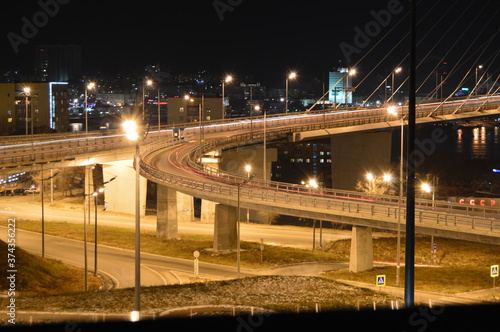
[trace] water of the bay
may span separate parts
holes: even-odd
[[[465,195],[482,196],[489,196],[496,193],[500,196],[500,173],[495,173],[492,169],[500,169],[500,123],[492,119],[488,119],[459,123],[453,123],[426,125],[418,127],[416,134],[417,149],[423,152],[419,156],[424,156],[416,169],[417,180],[423,182],[435,182],[436,193],[443,198],[447,196],[461,196]],[[439,138],[433,140],[433,136]]]

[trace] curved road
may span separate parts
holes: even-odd
[[[181,259],[150,254],[141,253],[141,285],[146,286],[185,283],[191,281],[195,278],[193,260]],[[282,245],[308,249],[312,247],[312,230],[307,228],[280,226],[268,226],[242,223],[242,241],[260,242],[261,237],[267,245]],[[134,251],[98,245],[98,271],[107,276],[113,281],[116,287],[134,287]],[[5,226],[8,218],[14,218],[18,224],[24,219],[41,220],[41,204],[37,201],[39,196],[16,196],[12,197],[0,197],[0,239],[7,241],[7,230]],[[52,236],[45,234],[45,256],[76,266],[84,268],[84,242]],[[201,255],[199,265],[199,278],[215,280],[237,277],[236,266],[224,266],[206,263]],[[83,223],[83,210],[53,208],[44,206],[44,220],[49,221],[77,223]],[[22,230],[18,228],[16,232],[16,246],[41,256],[41,234]],[[134,216],[98,211],[98,224],[115,227],[124,227],[133,229],[135,221]],[[307,265],[275,270],[272,273],[287,274],[294,273],[313,274],[325,269],[337,268],[346,264],[333,264]],[[206,234],[213,235],[213,224],[195,222],[179,223],[179,233]],[[349,238],[350,232],[324,229],[322,235],[323,241],[331,241],[342,238]],[[141,217],[141,228],[145,231],[154,231],[156,227],[156,216],[151,216]],[[89,273],[94,271],[94,244],[89,242],[87,246],[87,265]],[[247,269],[241,269],[241,276],[271,273],[267,271],[255,271]],[[94,227],[93,210],[91,216],[91,224],[87,227]],[[280,227],[281,232],[276,232],[276,227]],[[319,241],[319,230],[315,239]]]

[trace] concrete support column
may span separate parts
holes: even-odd
[[[105,196],[105,200],[107,204],[107,211],[125,213],[135,215],[135,170],[133,167],[133,160],[128,160],[109,163],[103,165],[105,174],[111,174],[116,176],[116,180],[106,186]],[[147,179],[140,177],[140,215],[145,216],[145,211],[147,188]]]
[[[332,163],[332,182],[333,188],[347,190],[356,190],[356,185],[358,181],[365,181],[367,172],[372,172],[374,176],[378,177],[391,170],[392,132],[357,132],[342,134],[331,135]]]
[[[201,208],[201,222],[210,223],[214,223],[215,221],[215,209],[216,203],[208,200],[202,199]]]
[[[178,237],[177,203],[177,192],[173,189],[169,188],[166,186],[158,184],[157,187],[157,237],[161,238],[170,239],[177,239]]]
[[[237,249],[237,218],[238,214],[237,207],[230,206],[221,204],[215,204],[214,241],[213,249],[216,251],[233,250]]]
[[[218,167],[222,170],[237,174],[244,177],[249,175],[245,172],[245,165],[251,165],[251,174],[255,174],[255,179],[262,179],[271,180],[272,162],[277,161],[277,148],[268,148],[265,150],[266,154],[266,173],[264,176],[264,151],[263,146],[253,146],[255,147],[241,148],[224,151],[222,155],[222,160]],[[268,224],[270,219],[270,214],[268,213],[253,210],[249,210],[249,221],[254,222]],[[246,209],[242,209],[241,214],[241,220],[246,221]]]
[[[215,223],[215,207],[217,203],[203,199],[201,201],[201,214],[200,218],[201,222],[210,223]],[[222,150],[216,150],[205,154],[205,155],[202,161],[205,166],[210,168],[214,170],[219,168],[219,164],[222,158]]]
[[[350,256],[349,272],[360,272],[370,270],[373,268],[373,253],[372,232],[372,228],[355,226],[352,229],[351,249]]]
[[[194,203],[193,196],[188,195],[180,192],[177,192],[178,221],[181,222],[190,222],[194,220]]]

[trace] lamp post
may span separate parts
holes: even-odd
[[[86,137],[88,134],[88,109],[87,111],[88,105],[88,90],[93,89],[95,86],[95,84],[91,82],[85,86],[84,106],[85,118],[85,129]]]
[[[350,90],[349,87],[349,76],[352,76],[356,74],[356,69],[353,68],[349,70],[348,71],[345,76],[345,82],[346,80],[345,89],[345,105],[347,108],[348,102],[348,90]]]
[[[400,73],[402,70],[402,68],[401,67],[397,67],[392,73],[392,78],[391,93],[391,98],[388,99],[391,100],[391,99],[395,100],[395,88],[394,90],[395,82],[395,75],[396,73]]]
[[[127,138],[131,141],[135,141],[135,150],[134,163],[136,172],[135,181],[135,228],[135,281],[134,304],[134,310],[132,314],[132,320],[140,320],[140,171],[139,140],[138,125],[133,121],[125,121],[122,126],[125,129]]]
[[[87,251],[87,236],[86,207],[86,198],[92,196],[96,196],[97,194],[98,193],[94,192],[90,194],[83,194],[84,198],[84,285],[85,291],[88,291],[88,261],[87,256],[88,258]],[[90,210],[90,205],[89,203],[88,209]]]
[[[267,179],[267,159],[266,161],[267,155],[267,137],[266,133],[267,121],[266,122],[267,110],[265,109],[263,109],[264,116],[263,121],[264,121],[264,125],[263,136],[264,134],[263,141],[263,180],[266,181]]]
[[[286,80],[285,103],[285,113],[288,113],[288,106],[289,102],[288,91],[289,81],[290,79],[294,79],[296,78],[296,74],[295,72],[291,72],[287,77]]]
[[[251,165],[245,165],[245,170],[247,173],[247,179],[251,178],[250,177]],[[249,210],[247,207],[246,216],[246,222],[249,223]]]
[[[160,88],[158,84],[158,92],[157,103],[158,121],[158,137],[160,142],[160,138],[161,122],[161,110],[160,99],[161,97]]]
[[[422,187],[421,187],[424,192],[431,193],[431,205],[434,209],[435,205],[435,177],[433,177],[432,182],[432,184],[424,183],[422,183]]]
[[[28,87],[25,87],[23,90],[23,92],[25,96],[25,122],[26,126],[25,131],[26,137],[28,134],[28,98],[30,95],[30,91],[32,90]]]
[[[57,172],[44,180],[43,175],[43,164],[41,164],[41,199],[42,213],[42,217],[41,221],[42,225],[42,258],[44,257],[45,247],[45,242],[44,217],[44,181],[46,180],[50,180],[59,174]]]
[[[240,214],[241,216],[240,202],[241,186],[249,182],[253,179],[255,175],[253,173],[251,176],[237,184],[237,220],[237,272],[237,278],[240,278],[240,251],[241,253],[240,242],[241,235],[240,228]]]
[[[475,91],[475,95],[478,95],[478,89],[479,91],[478,82],[479,84],[478,77],[478,70],[482,69],[483,67],[483,65],[480,65],[476,67],[475,72],[475,87],[476,85]]]
[[[397,240],[397,249],[396,272],[396,287],[400,287],[400,256],[401,246],[400,242],[401,232],[401,221],[402,211],[403,189],[403,159],[404,147],[403,143],[404,139],[404,117],[401,113],[401,125],[400,148],[400,167],[399,174],[400,172],[399,183],[399,188],[398,211],[398,217]],[[398,115],[395,106],[390,106],[387,110],[390,115]]]
[[[222,119],[226,118],[225,117],[225,83],[228,83],[232,81],[233,77],[229,75],[223,80],[222,81]]]
[[[260,106],[259,105],[255,105],[255,107],[251,101],[250,108],[250,121],[251,137],[253,140],[253,115],[254,111],[258,111],[260,110]]]
[[[98,213],[97,215],[98,198],[98,194],[100,193],[104,193],[105,188],[104,185],[116,179],[116,175],[108,181],[104,182],[102,186],[95,191],[94,200],[95,215],[94,228],[94,276],[97,276],[98,268],[97,259],[98,261],[98,254],[97,256],[98,248],[97,244],[98,236],[97,221]]]
[[[145,92],[146,86],[152,86],[153,82],[153,81],[149,79],[144,82],[142,92],[143,92],[142,97],[142,118],[144,121],[145,117]]]

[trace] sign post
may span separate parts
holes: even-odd
[[[385,286],[386,284],[386,276],[384,275],[377,275],[376,280],[376,286],[381,287]]]
[[[198,278],[199,270],[199,260],[198,262],[199,252],[197,251],[192,252],[195,259],[194,260],[194,273],[196,278]]]
[[[495,278],[499,276],[499,265],[492,265],[490,271],[490,275],[493,279],[493,288],[495,288]]]
[[[263,253],[264,249],[263,238],[261,238],[260,248],[261,256],[261,265],[263,262]]]
[[[433,244],[433,265],[436,265],[437,261],[437,245],[435,244]]]

